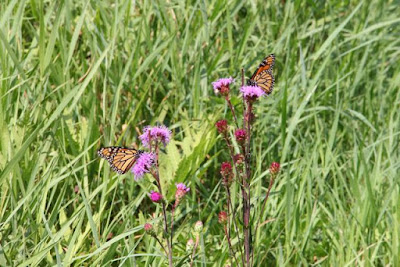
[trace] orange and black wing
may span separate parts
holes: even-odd
[[[127,172],[132,167],[136,160],[138,155],[138,150],[130,148],[118,147],[105,147],[98,150],[98,155],[103,158],[107,160],[109,163],[111,168],[119,174],[123,174]]]
[[[254,79],[254,85],[255,85],[259,86],[268,96],[273,90],[274,86],[274,77],[271,71],[269,69],[268,71],[264,71],[258,74]]]
[[[273,54],[271,54],[265,58],[260,64],[256,71],[254,72],[249,81],[249,82],[255,79],[257,75],[264,71],[271,71],[274,66],[275,62],[275,55]]]

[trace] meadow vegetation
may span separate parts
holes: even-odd
[[[135,182],[132,174],[118,175],[95,153],[101,146],[118,145],[140,148],[138,137],[145,125],[166,124],[172,131],[174,137],[160,156],[162,181],[166,198],[173,200],[175,184],[185,182],[191,189],[175,214],[174,235],[174,262],[176,266],[187,264],[189,256],[185,247],[195,223],[200,219],[204,224],[194,262],[194,266],[223,266],[231,259],[223,228],[218,222],[218,213],[225,208],[225,193],[219,167],[229,156],[213,124],[220,119],[233,120],[222,98],[214,95],[211,83],[221,77],[234,77],[239,85],[241,67],[248,78],[266,55],[275,53],[275,88],[271,95],[258,101],[254,112],[257,117],[253,134],[252,154],[254,161],[251,201],[252,216],[262,221],[254,245],[256,266],[310,265],[335,266],[400,266],[400,152],[399,148],[400,120],[400,5],[395,1],[376,0],[366,1],[232,1],[214,0],[192,1],[88,1],[2,0],[0,4],[0,266],[101,265],[126,266],[160,266],[169,262],[154,239],[144,234],[143,227],[147,221],[158,221],[151,214],[160,214],[160,207],[152,203],[147,194],[154,187],[149,178]],[[275,160],[282,166],[262,215],[261,205],[269,184],[269,166]],[[232,186],[232,202],[240,204],[239,187]],[[241,98],[232,98],[233,105],[240,109]]]

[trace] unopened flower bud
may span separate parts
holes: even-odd
[[[152,224],[148,223],[147,222],[144,226],[144,229],[146,233],[151,235],[155,235],[155,232],[153,227]]]
[[[175,194],[175,206],[177,206],[180,202],[180,200],[191,190],[185,184],[181,183],[177,184],[176,183],[177,190]]]
[[[237,165],[240,165],[244,163],[244,157],[243,155],[239,153],[239,154],[234,155],[234,160]]]
[[[274,177],[279,173],[280,169],[280,164],[276,162],[272,162],[274,163],[271,163],[269,170],[272,176]]]
[[[218,121],[217,121],[215,125],[219,133],[222,134],[226,133],[228,130],[228,125],[226,120],[220,120]]]
[[[228,219],[228,215],[227,212],[223,211],[219,211],[221,212],[218,215],[218,222],[221,224],[226,224]]]
[[[239,143],[237,144],[243,145],[245,143],[247,134],[246,135],[246,131],[243,129],[238,129],[235,131],[235,135],[236,141]]]
[[[221,167],[220,172],[223,178],[223,184],[229,186],[231,184],[233,177],[232,165],[228,162],[223,162],[221,165]]]

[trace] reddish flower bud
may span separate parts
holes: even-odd
[[[246,135],[247,135],[245,130],[243,129],[237,129],[235,132],[235,137],[237,142],[242,145],[243,144],[244,144],[246,139]]]
[[[219,211],[221,212],[218,215],[218,222],[221,224],[226,224],[228,219],[228,215],[227,212],[223,211]]]
[[[228,128],[227,121],[225,120],[219,120],[215,125],[219,133],[223,134],[227,132]]]
[[[153,227],[152,224],[148,223],[147,222],[144,226],[144,229],[146,233],[151,235],[155,235],[155,232]]]
[[[182,183],[178,183],[180,184],[176,184],[177,189],[175,195],[175,206],[177,206],[180,202],[180,201],[190,190],[190,188],[186,187],[186,185]]]
[[[280,169],[280,164],[276,162],[272,162],[274,163],[271,163],[269,170],[272,176],[275,176],[279,173]]]
[[[233,177],[232,165],[228,162],[223,162],[221,165],[221,167],[220,172],[223,178],[223,184],[229,186],[231,184]]]
[[[244,163],[244,157],[243,155],[239,153],[239,154],[234,155],[234,160],[237,165],[240,165]]]

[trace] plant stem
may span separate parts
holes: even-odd
[[[243,192],[243,199],[244,203],[243,207],[244,231],[245,243],[244,241],[245,249],[246,265],[250,266],[251,242],[251,235],[250,214],[251,202],[250,204],[251,196],[250,188],[251,170],[250,146],[251,144],[251,129],[252,109],[252,105],[251,100],[247,101],[247,108],[244,115],[244,119],[246,128],[246,144],[242,146],[243,153],[245,157],[245,164],[246,176],[243,182],[244,189]]]
[[[193,249],[190,265],[190,267],[194,266],[193,265],[195,254],[196,251],[199,243],[199,239],[200,235],[197,235],[196,238],[196,242],[194,247]]]
[[[228,96],[225,98],[228,105],[232,113],[236,127],[239,128],[239,126],[237,118],[235,113],[234,108]]]
[[[230,217],[230,210],[233,210],[233,206],[231,200],[231,196],[230,192],[229,187],[227,184],[225,187],[227,191],[227,196],[228,196],[227,200],[228,204],[228,218],[227,225],[231,226],[230,225],[229,219]],[[239,234],[239,231],[236,223],[235,216],[232,216],[232,220],[234,225],[235,232],[238,239],[240,250],[239,249],[241,256],[242,262],[244,265],[243,251],[242,253],[241,246],[241,242]],[[232,250],[235,254],[236,256],[236,252],[232,247]],[[228,230],[228,236],[230,239],[230,234]]]
[[[168,239],[168,225],[166,211],[166,205],[164,201],[162,201],[162,208],[164,224],[164,230],[167,237],[166,236],[168,250],[168,254],[169,266],[171,267],[173,266],[172,255],[172,244]],[[156,171],[155,175],[154,175],[157,182],[157,184],[159,191],[160,194],[163,195],[162,193],[162,189],[159,174],[159,147],[157,141],[155,145],[156,157]]]
[[[166,255],[167,254],[168,254],[164,246],[160,240],[159,240],[157,236],[153,235],[155,236],[153,236],[160,245],[164,251]]]
[[[240,175],[241,176],[236,163],[234,159],[234,153],[233,148],[231,144],[227,135],[224,135],[224,138],[227,144],[230,156],[234,166],[237,177],[237,179],[239,182],[240,187],[242,191],[242,195],[244,188],[242,182],[243,179],[240,179]],[[240,249],[241,257],[243,265],[244,267],[244,257],[242,249],[241,241],[238,228],[235,220],[236,216],[235,215],[236,211],[237,210],[233,209],[233,205],[231,203],[231,209],[233,213],[233,220],[235,228],[236,234],[237,235]],[[228,189],[229,195],[228,193],[229,202],[230,204],[230,192],[228,187]]]
[[[272,174],[271,177],[269,185],[264,201],[263,205],[261,209],[260,215],[257,221],[255,228],[254,234],[256,240],[257,235],[257,231],[260,223],[261,216],[263,215],[266,204],[269,197],[272,186],[274,184],[274,180],[275,178]],[[251,257],[251,261],[253,262],[254,256],[254,250]]]
[[[234,258],[236,262],[236,265],[238,265],[238,262],[235,254],[233,250],[230,238],[228,234],[228,231],[226,225],[224,227],[225,234],[227,238],[228,243],[230,251]]]
[[[171,230],[170,237],[171,235],[170,239],[171,245],[172,247],[173,237],[173,232],[174,218],[174,214],[176,206],[176,201],[172,208],[171,213]]]

